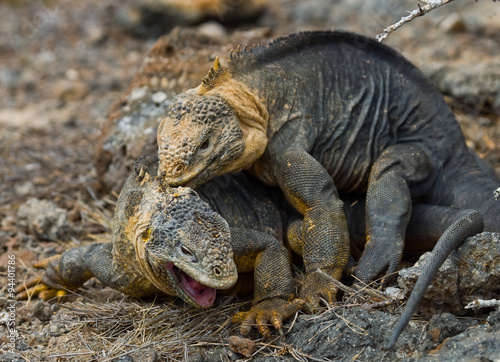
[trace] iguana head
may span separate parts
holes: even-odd
[[[215,176],[230,172],[235,172],[250,167],[254,161],[262,155],[267,145],[267,130],[268,114],[256,91],[253,91],[241,81],[235,80],[228,69],[222,68],[217,58],[214,66],[198,87],[177,96],[167,116],[161,122],[158,129],[159,169],[162,179],[172,186],[188,185],[192,187],[200,186]]]
[[[210,307],[215,300],[216,289],[227,289],[233,286],[237,279],[237,272],[230,243],[230,233],[228,224],[221,216],[210,209],[209,205],[202,201],[193,189],[181,187],[175,188],[161,187],[156,176],[158,166],[150,163],[152,158],[137,162],[135,179],[128,183],[120,195],[118,206],[126,209],[122,216],[126,225],[124,229],[133,244],[137,260],[144,275],[160,290],[171,295],[179,296],[189,303],[199,307]]]
[[[160,171],[165,172],[164,179],[171,186],[187,185],[194,187],[201,185],[215,176],[229,164],[240,156],[244,149],[243,133],[234,110],[218,95],[200,95],[192,90],[178,96],[166,118],[162,120],[158,132],[158,137],[160,164]]]

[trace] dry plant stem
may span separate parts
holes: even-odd
[[[389,299],[386,296],[372,288],[371,288],[367,285],[363,285],[355,284],[353,287],[356,292],[359,293],[363,293],[372,297],[376,298],[380,300],[385,300]]]
[[[383,300],[387,300],[387,297],[373,290],[366,287],[360,288],[356,286],[353,287],[359,289],[360,290],[358,290],[351,288],[343,284],[342,283],[321,270],[317,268],[317,272],[322,275],[329,278],[334,285],[339,289],[347,293],[352,295],[356,295],[360,293],[360,292],[379,299]]]
[[[367,309],[373,309],[384,308],[389,306],[395,303],[395,300],[384,300],[384,301],[368,304],[362,304],[361,307]]]
[[[422,16],[435,9],[450,2],[455,0],[426,0],[422,1],[427,5],[421,6],[419,4],[418,9],[409,12],[409,15],[404,17],[398,22],[385,28],[382,33],[378,34],[375,38],[380,42],[385,39],[388,35],[396,30],[402,26],[406,23],[411,21],[416,18]]]
[[[493,299],[489,300],[477,299],[468,304],[465,308],[466,309],[478,310],[482,308],[493,308],[500,309],[500,300]]]
[[[324,272],[320,269],[317,269],[316,272],[326,277],[339,289],[345,292],[346,293],[354,295],[358,293],[353,289],[343,284],[339,281],[338,281],[334,278],[328,274]]]

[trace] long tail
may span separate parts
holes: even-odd
[[[456,216],[456,220],[449,226],[440,238],[433,250],[430,257],[424,266],[421,274],[414,287],[404,310],[393,331],[393,333],[388,343],[381,349],[386,350],[392,349],[400,335],[410,320],[416,308],[436,273],[441,266],[452,251],[463,243],[467,237],[470,237],[483,231],[484,223],[480,214],[473,210],[460,210]]]

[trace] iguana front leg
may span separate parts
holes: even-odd
[[[296,238],[295,244],[303,258],[307,276],[304,285],[300,293],[300,297],[306,300],[311,309],[317,309],[322,298],[329,304],[335,302],[337,289],[329,278],[317,272],[318,268],[337,280],[339,280],[348,261],[349,255],[349,236],[343,206],[331,177],[321,164],[305,151],[301,149],[297,149],[275,156],[276,162],[272,163],[274,177],[289,203],[304,216],[300,237]]]
[[[63,296],[78,289],[90,278],[95,277],[105,285],[129,295],[138,297],[153,294],[158,290],[145,280],[138,281],[141,277],[133,272],[128,263],[120,264],[115,270],[113,260],[113,243],[94,243],[71,249],[60,255],[57,255],[37,263],[33,266],[45,270],[43,275],[33,278],[24,285],[20,285],[16,289],[19,299],[26,299],[33,295],[45,300]]]
[[[304,301],[294,298],[293,280],[288,252],[281,242],[269,235],[255,230],[236,228],[231,228],[231,237],[235,263],[239,273],[254,271],[254,296],[251,309],[247,312],[241,312],[234,316],[233,321],[241,324],[241,333],[246,335],[255,324],[263,337],[270,338],[271,332],[267,325],[269,321],[277,330],[281,330],[283,321],[289,318],[302,308]]]

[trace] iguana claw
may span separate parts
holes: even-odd
[[[389,238],[377,238],[377,241],[371,241],[366,244],[364,252],[360,260],[355,273],[356,277],[364,283],[368,283],[374,280],[385,271],[384,285],[387,282],[388,278],[392,277],[396,271],[399,263],[403,254],[404,244],[402,239],[395,241]]]
[[[57,297],[58,301],[63,297],[68,294],[68,289],[72,289],[71,286],[66,286],[64,282],[59,275],[59,262],[61,255],[56,255],[34,263],[33,262],[33,267],[40,269],[44,269],[45,273],[41,275],[37,275],[21,285],[17,286],[15,290],[17,300],[24,300],[35,296],[46,301]]]
[[[314,313],[322,309],[321,304],[327,304],[326,307],[335,303],[338,289],[329,279],[333,277],[315,272],[308,274],[301,288],[300,295],[306,302],[306,306],[307,312]]]
[[[271,299],[265,300],[255,305],[247,312],[239,312],[232,319],[233,323],[241,323],[240,331],[242,335],[247,335],[251,330],[252,326],[256,326],[262,336],[268,340],[271,336],[271,331],[268,325],[271,324],[276,330],[281,331],[283,325],[283,321],[294,315],[295,313],[303,308],[305,301],[301,299],[295,299],[291,301],[286,301],[279,298],[273,298]]]

